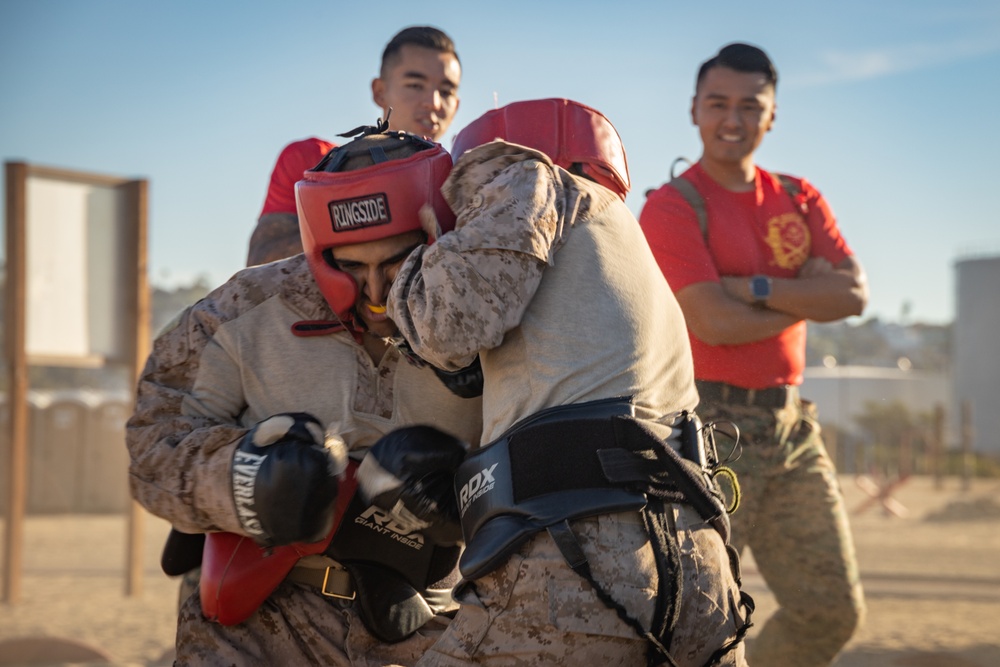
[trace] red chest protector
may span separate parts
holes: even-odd
[[[338,529],[348,507],[356,492],[357,484],[355,475],[358,465],[353,459],[347,467],[344,479],[340,481],[333,526],[329,534],[322,540],[312,543],[296,543],[267,549],[259,547],[251,538],[227,532],[207,533],[205,541],[200,582],[200,595],[203,614],[210,620],[226,625],[236,625],[252,615],[283,580],[302,557],[324,553]]]

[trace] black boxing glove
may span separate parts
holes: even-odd
[[[398,429],[383,436],[372,446],[362,461],[357,472],[358,491],[364,500],[390,513],[394,519],[419,531],[429,540],[440,545],[453,545],[462,542],[462,534],[454,488],[454,474],[467,454],[467,445],[453,436],[430,426],[418,425]]]
[[[269,547],[299,542],[315,542],[325,537],[332,527],[338,484],[339,463],[324,445],[324,432],[319,420],[306,413],[282,413],[261,421],[242,438],[234,454],[231,479],[231,487],[239,521],[244,530],[261,546]]]

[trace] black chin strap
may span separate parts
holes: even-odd
[[[338,134],[337,136],[352,139],[373,134],[382,134],[387,132],[389,128],[389,118],[393,109],[390,107],[387,112],[384,120],[379,118],[374,126],[366,125],[362,125],[343,133]]]

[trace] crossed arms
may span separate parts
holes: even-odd
[[[749,290],[749,279],[745,276],[722,276],[719,282],[701,282],[690,284],[676,293],[688,326],[695,336],[709,345],[734,345],[750,343],[772,337],[801,320],[827,322],[862,313],[868,299],[867,280],[862,266],[852,255],[833,266],[825,259],[813,257],[804,264],[795,278],[772,278],[772,294],[765,307],[756,306]]]

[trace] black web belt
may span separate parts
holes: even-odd
[[[698,380],[696,384],[701,400],[706,403],[717,403],[721,404],[775,408],[785,407],[797,394],[797,388],[791,385],[787,385],[758,389],[749,389],[719,382],[704,381]]]

